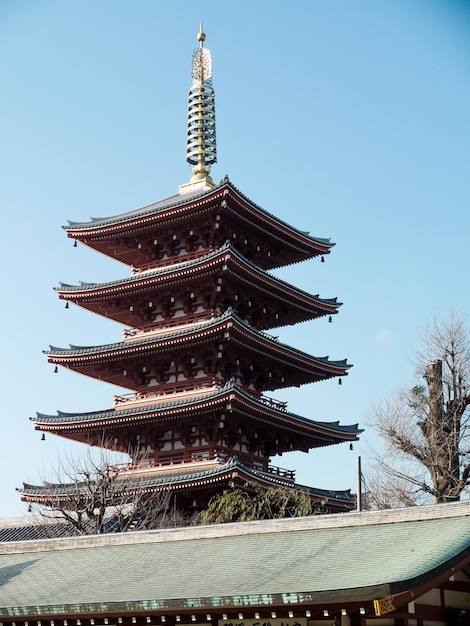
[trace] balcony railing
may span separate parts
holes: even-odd
[[[176,396],[181,397],[202,394],[221,388],[224,385],[218,381],[212,381],[205,379],[198,382],[194,381],[191,383],[187,381],[172,384],[160,385],[158,391],[138,392],[114,396],[114,406],[116,407],[133,403],[142,403],[155,402],[167,400],[169,396]]]
[[[168,400],[170,396],[186,397],[210,392],[224,387],[224,383],[220,380],[210,379],[206,379],[198,381],[183,381],[170,384],[160,385],[158,391],[138,392],[114,396],[114,404],[115,408],[124,408],[124,405],[135,404],[143,404]],[[251,394],[258,400],[267,406],[287,413],[287,402],[277,400],[271,397],[260,394]]]
[[[125,408],[124,405],[137,404],[145,404],[151,402],[168,401],[172,395],[182,398],[207,393],[221,388],[225,385],[220,381],[211,381],[206,379],[205,381],[189,383],[187,381],[159,386],[158,391],[138,392],[114,396],[114,404],[115,408]],[[287,402],[276,400],[272,398],[261,394],[253,396],[267,406],[285,412],[287,411]]]
[[[159,269],[166,266],[176,265],[202,257],[207,256],[207,252],[199,250],[197,251],[191,252],[161,259],[142,265],[138,267],[132,267],[132,274],[138,274],[142,272],[154,269]]]
[[[157,322],[152,325],[152,327],[140,329],[132,328],[126,328],[123,332],[123,340],[143,337],[161,333],[172,329],[181,328],[186,328],[204,322],[208,322],[216,318],[215,312],[202,311],[201,312],[190,315],[167,319],[161,322],[162,323]]]
[[[288,402],[275,400],[275,399],[264,395],[260,395],[259,400],[265,404],[265,405],[270,406],[276,409],[284,411],[287,411],[287,403]]]
[[[132,464],[127,464],[113,465],[113,469],[118,471],[124,477],[131,475],[149,474],[162,472],[166,472],[170,469],[181,470],[187,470],[191,467],[194,468],[217,464],[225,464],[231,456],[225,451],[218,451],[218,452],[199,450],[201,451],[195,451],[190,454],[182,452],[167,458],[141,460]],[[279,478],[285,481],[294,482],[295,478],[295,470],[289,470],[272,465],[268,465],[264,467],[257,461],[244,458],[240,460],[244,466],[257,472]]]

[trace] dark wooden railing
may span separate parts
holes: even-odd
[[[146,335],[167,330],[175,329],[179,327],[184,328],[193,324],[212,320],[216,318],[216,315],[210,311],[201,311],[201,312],[174,318],[163,319],[161,323],[155,322],[151,327],[140,329],[129,328],[123,330],[123,339],[140,338]]]
[[[121,470],[122,474],[143,473],[151,473],[156,470],[168,470],[169,468],[180,469],[189,469],[189,466],[212,465],[216,463],[222,464],[228,461],[230,455],[225,451],[217,451],[200,449],[189,453],[187,451],[175,452],[170,456],[166,458],[154,459],[143,459],[132,464],[127,464],[115,465],[112,467]],[[247,467],[263,474],[267,474],[289,481],[295,481],[295,471],[282,468],[272,465],[268,465],[262,469],[258,461],[244,458],[240,461]]]
[[[132,274],[138,274],[145,271],[178,264],[193,260],[207,255],[207,251],[199,250],[171,257],[156,260],[140,266],[138,267],[132,267]]]

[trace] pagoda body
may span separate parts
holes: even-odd
[[[67,225],[67,236],[130,267],[129,277],[106,283],[59,284],[58,297],[125,326],[121,342],[93,347],[71,346],[65,349],[51,346],[46,353],[49,362],[129,390],[127,394],[115,396],[112,409],[90,413],[46,415],[38,413],[34,420],[36,429],[92,445],[130,454],[129,470],[140,490],[172,490],[179,506],[189,518],[206,506],[211,496],[229,486],[251,484],[297,488],[293,472],[271,466],[271,458],[289,451],[310,449],[357,440],[358,425],[318,422],[288,412],[286,404],[269,396],[277,390],[347,375],[348,363],[312,356],[283,343],[270,332],[282,326],[337,314],[340,304],[334,299],[323,299],[276,278],[269,270],[329,254],[333,244],[327,239],[315,238],[281,221],[249,200],[227,178],[215,186],[209,176],[210,166],[215,160],[215,131],[204,117],[214,99],[207,77],[197,76],[190,95],[190,125],[188,135],[188,160],[195,165],[193,178],[178,194],[157,203],[120,215]],[[308,487],[313,498],[326,501],[328,511],[351,510],[356,501],[349,491],[328,491]],[[60,490],[61,486],[23,486],[22,500],[46,504],[51,501],[51,489]],[[200,65],[207,70],[206,51],[200,37]],[[203,126],[209,134],[201,137],[194,129]],[[207,124],[195,123],[202,116]]]

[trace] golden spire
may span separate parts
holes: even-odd
[[[212,85],[212,67],[210,51],[204,47],[205,36],[201,23],[197,38],[199,42],[199,48],[192,53],[192,74],[193,84],[189,91],[188,110],[188,121],[187,162],[193,166],[193,176],[188,184],[180,186],[180,193],[186,193],[196,188],[207,189],[215,187],[210,175],[211,165],[216,162],[215,101]]]

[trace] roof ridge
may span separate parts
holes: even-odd
[[[20,553],[83,548],[118,545],[129,545],[141,543],[171,542],[183,540],[205,539],[238,536],[313,530],[321,530],[350,527],[359,527],[386,524],[447,519],[470,516],[470,501],[441,504],[387,510],[316,515],[304,517],[240,522],[203,526],[185,527],[88,536],[45,539],[0,543],[2,553]]]
[[[81,352],[89,354],[103,352],[109,352],[123,348],[132,348],[151,344],[207,330],[231,319],[236,322],[245,330],[256,336],[265,338],[270,344],[274,344],[285,349],[289,352],[327,366],[335,368],[349,369],[353,365],[347,363],[347,359],[337,360],[330,360],[329,356],[321,357],[309,354],[300,349],[278,340],[278,338],[264,331],[258,330],[248,324],[233,311],[232,307],[228,307],[222,314],[209,320],[205,320],[189,327],[184,326],[175,328],[168,332],[156,335],[151,332],[148,337],[141,337],[127,341],[114,342],[109,344],[85,346],[80,346],[72,344],[67,348],[50,345],[48,350],[43,350],[44,354],[53,356],[64,355]]]
[[[229,189],[243,201],[249,204],[258,211],[277,222],[292,232],[305,238],[311,241],[331,248],[336,245],[330,238],[323,238],[310,235],[308,231],[303,231],[290,224],[262,207],[253,201],[240,191],[226,176],[216,185],[210,190],[201,192],[184,194],[185,195],[176,194],[139,208],[122,213],[104,217],[91,217],[88,222],[68,220],[68,223],[61,228],[67,231],[74,231],[120,223],[124,222],[130,218],[135,217],[142,217],[146,216],[179,206],[183,206],[196,199],[203,199],[218,193],[225,187]]]
[[[260,267],[251,261],[239,251],[234,246],[228,239],[227,241],[217,248],[199,256],[171,264],[153,268],[148,270],[113,280],[98,282],[89,282],[80,280],[78,284],[71,284],[60,281],[54,290],[58,292],[64,291],[71,292],[85,290],[101,289],[111,286],[118,286],[135,283],[148,280],[154,277],[172,273],[176,270],[180,270],[200,265],[213,260],[224,253],[228,251],[236,257],[241,260],[249,267],[255,270],[260,274],[270,278],[281,286],[288,287],[296,292],[300,295],[306,296],[320,303],[339,307],[343,304],[337,301],[337,297],[329,298],[323,298],[318,294],[312,294]]]

